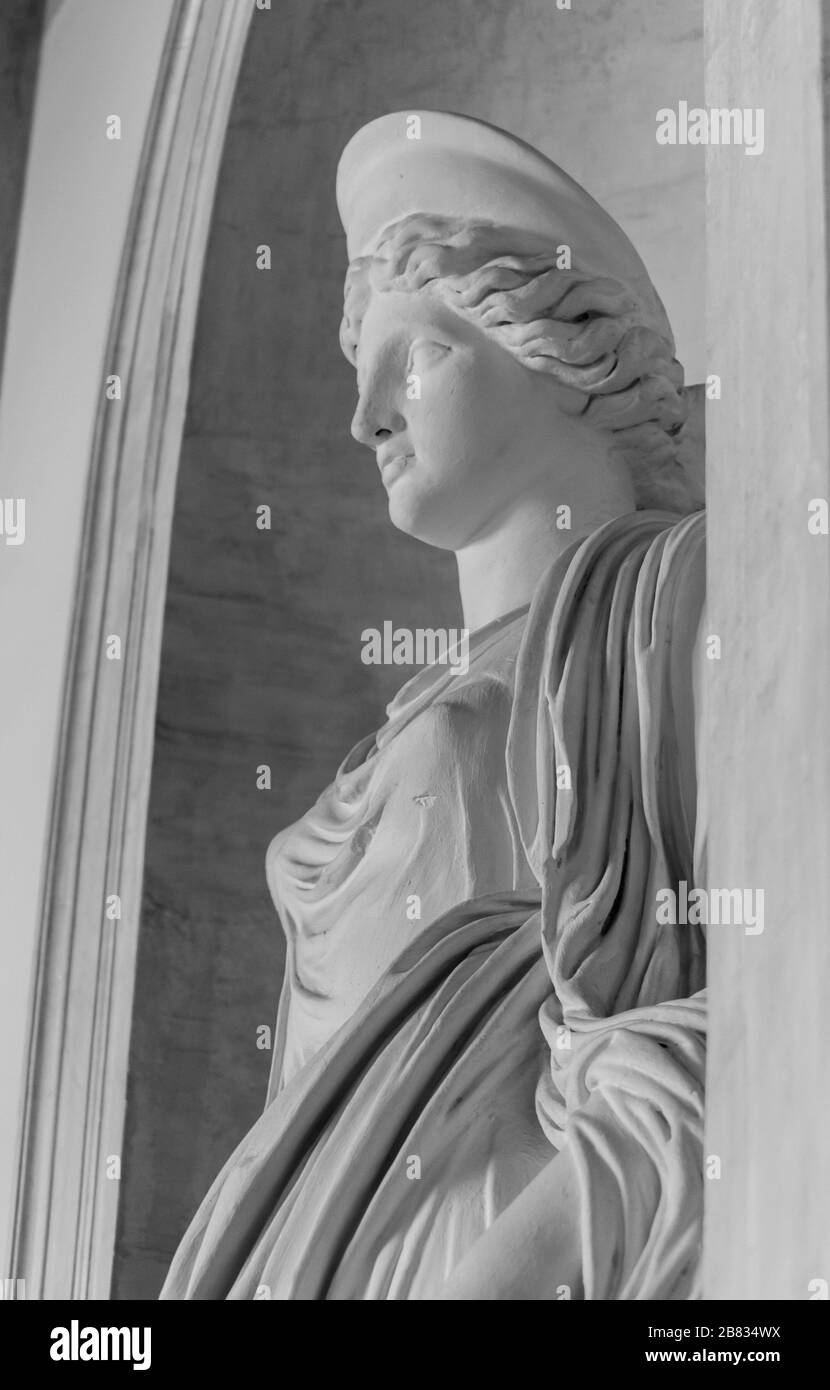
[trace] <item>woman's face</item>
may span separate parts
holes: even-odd
[[[351,425],[354,438],[375,450],[382,481],[388,493],[390,519],[400,529],[429,544],[456,551],[497,527],[500,521],[524,495],[531,495],[543,480],[548,493],[558,458],[573,448],[575,425],[557,406],[556,389],[550,378],[527,368],[473,324],[447,306],[433,290],[373,292],[361,328],[357,357],[358,406]]]

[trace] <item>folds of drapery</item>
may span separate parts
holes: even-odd
[[[527,1097],[552,1152],[570,1144],[580,1184],[584,1292],[587,1298],[685,1298],[695,1295],[702,1205],[702,1118],[704,1054],[703,943],[699,927],[657,925],[656,891],[694,880],[694,765],[689,753],[688,659],[702,600],[703,521],[643,513],[610,522],[553,566],[535,595],[521,647],[507,754],[510,785],[525,848],[540,885],[538,902],[507,893],[455,908],[418,935],[347,1023],[275,1099],[220,1172],[176,1254],[162,1298],[327,1298],[424,1298],[484,1224],[511,1198],[510,1185],[498,1189],[499,1154],[485,1213],[470,1199],[447,1201],[483,1136],[477,1126],[493,1095]],[[417,1154],[428,1181],[407,1182],[404,1165]],[[521,1165],[504,1159],[512,1184],[522,1181]]]
[[[464,1145],[476,1143],[476,1120],[485,1115],[494,1089],[523,1088],[525,1106],[532,1112],[533,1090],[542,1059],[536,1014],[551,985],[539,949],[539,903],[508,893],[461,905],[430,925],[384,976],[358,1012],[278,1094],[220,1172],[176,1253],[162,1298],[253,1299],[259,1290],[274,1299],[403,1298],[420,1294],[423,1268],[440,1268],[464,1242],[465,1201],[448,1217],[457,1229],[439,1231],[438,1211],[445,1203],[448,1176],[456,1183],[464,1167]],[[417,1154],[424,1176],[413,1183],[406,1178],[406,1158]],[[441,1248],[425,1250],[438,1237]]]
[[[551,1144],[570,1143],[580,1179],[584,1289],[586,1298],[682,1298],[696,1296],[702,1216],[702,1137],[705,1052],[704,939],[699,926],[657,923],[657,890],[694,883],[695,783],[691,688],[693,653],[705,588],[704,517],[699,513],[680,522],[647,513],[613,522],[584,542],[563,575],[552,571],[534,600],[517,671],[517,699],[508,742],[508,768],[526,850],[543,888],[542,945],[554,990],[539,1012],[551,1059],[537,1087],[537,1114]],[[539,792],[536,802],[520,794],[533,776]]]

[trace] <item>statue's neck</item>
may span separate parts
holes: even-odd
[[[622,512],[618,502],[598,503],[570,515],[560,507],[540,505],[537,497],[516,506],[509,516],[499,519],[498,525],[476,537],[456,555],[465,628],[474,632],[503,615],[530,603],[537,586],[545,572],[567,549]]]

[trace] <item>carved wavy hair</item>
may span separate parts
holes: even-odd
[[[638,509],[654,508],[684,513],[697,509],[703,501],[679,457],[677,437],[688,414],[683,369],[675,357],[672,333],[656,292],[648,285],[649,303],[615,279],[557,267],[557,251],[528,254],[510,252],[517,235],[494,225],[415,213],[389,227],[373,255],[354,259],[347,271],[340,341],[345,355],[354,366],[362,322],[372,291],[414,292],[430,287],[453,309],[466,316],[531,370],[548,374],[561,388],[558,401],[563,411],[613,435],[613,448],[630,474]],[[663,332],[655,331],[654,322],[664,324]]]

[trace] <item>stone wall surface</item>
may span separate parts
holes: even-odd
[[[0,127],[3,133],[3,155],[0,161],[0,368],[12,277],[34,95],[40,38],[44,19],[44,0],[8,0],[0,12]]]

